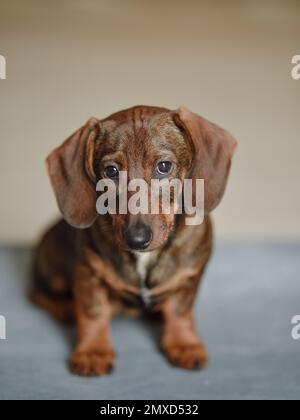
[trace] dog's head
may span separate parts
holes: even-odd
[[[59,207],[65,219],[73,226],[83,228],[91,226],[97,218],[96,203],[97,198],[96,185],[98,180],[108,178],[118,184],[120,171],[126,171],[128,183],[134,179],[144,179],[150,187],[151,179],[177,179],[182,182],[185,178],[204,179],[205,191],[205,212],[208,213],[215,208],[220,201],[224,192],[236,143],[230,134],[226,131],[184,108],[173,111],[164,108],[139,106],[116,113],[103,120],[92,118],[47,157],[47,168],[55,192]],[[163,245],[169,238],[174,226],[176,201],[171,193],[170,213],[165,214],[159,210],[159,214],[111,214],[111,220],[117,243],[121,248],[129,250],[152,250]],[[127,192],[130,200],[131,193]]]

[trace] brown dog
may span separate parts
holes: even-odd
[[[60,221],[46,233],[36,251],[34,266],[34,285],[32,294],[34,301],[48,310],[62,321],[76,317],[78,329],[78,344],[71,358],[71,369],[80,375],[105,374],[114,366],[114,351],[110,333],[110,323],[112,315],[123,310],[144,309],[161,314],[163,323],[162,348],[168,359],[178,366],[189,369],[207,364],[207,352],[196,332],[193,317],[193,305],[200,280],[212,251],[212,229],[209,214],[219,203],[223,195],[236,142],[228,132],[184,108],[174,111],[156,107],[138,106],[114,114],[103,120],[91,119],[58,148],[51,153],[47,160],[48,171],[60,209],[65,219]],[[119,170],[127,171],[128,179],[141,178],[149,183],[153,177],[205,179],[205,221],[199,226],[186,226],[184,214],[132,215],[98,215],[96,211],[96,182],[105,177],[118,182]]]

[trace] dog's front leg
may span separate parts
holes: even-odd
[[[96,277],[91,273],[87,267],[81,266],[76,269],[75,288],[74,292],[78,334],[78,344],[71,358],[71,367],[72,371],[80,375],[88,376],[93,375],[100,375],[108,373],[113,367],[115,357],[110,334],[110,324],[112,313],[107,291]]]
[[[163,317],[164,326],[163,324],[162,348],[168,359],[172,363],[180,367],[187,369],[191,369],[199,367],[203,367],[207,364],[208,358],[207,351],[196,331],[193,318],[192,297],[188,296],[184,293],[179,293],[168,298],[168,300],[161,306]],[[195,290],[189,293],[194,294]]]

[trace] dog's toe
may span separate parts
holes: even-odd
[[[171,363],[182,368],[189,369],[203,368],[207,365],[208,359],[208,354],[206,349],[203,344],[195,344],[191,345],[185,344],[187,345],[170,345],[164,349],[167,357]]]
[[[108,373],[113,369],[114,365],[114,356],[113,352],[98,353],[96,352],[87,353],[79,352],[75,352],[72,357],[70,362],[71,370],[75,373],[81,376],[94,376],[104,375]]]

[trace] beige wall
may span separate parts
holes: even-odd
[[[215,213],[218,235],[222,239],[300,239],[299,157],[300,153],[300,81],[291,80],[291,57],[300,52],[300,1],[192,1],[76,0],[46,1],[0,0],[0,54],[5,55],[7,62],[7,80],[0,80],[0,242],[26,243],[35,239],[43,227],[57,214],[56,205],[44,168],[44,159],[48,152],[92,115],[103,117],[116,110],[136,104],[162,105],[173,108],[182,104],[231,130],[240,142],[225,200]]]

